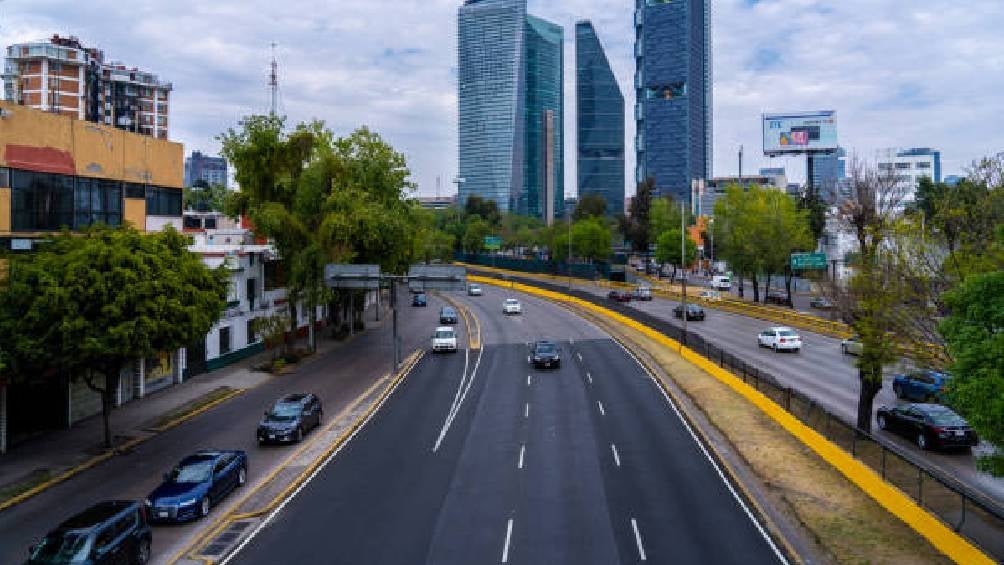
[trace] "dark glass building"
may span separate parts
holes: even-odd
[[[637,181],[653,177],[658,195],[668,195],[688,203],[691,198],[691,182],[696,179],[708,179],[712,171],[712,103],[711,0],[636,0],[635,22],[636,32],[635,54],[636,60],[635,84],[637,104],[635,110],[636,129]]]
[[[525,75],[524,79],[525,101],[525,153],[524,174],[525,188],[520,196],[518,210],[520,214],[547,219],[562,215],[564,206],[563,165],[563,27],[533,16],[527,16],[525,35]]]
[[[577,166],[577,184],[579,198],[588,194],[598,194],[606,199],[608,215],[618,215],[624,212],[625,155],[624,130],[624,99],[600,41],[591,22],[582,20],[576,24]]]

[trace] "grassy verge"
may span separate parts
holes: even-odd
[[[785,507],[780,510],[800,522],[811,534],[821,549],[837,562],[850,564],[951,563],[923,538],[879,505],[808,448],[788,433],[757,408],[724,384],[685,360],[678,354],[634,330],[614,325],[585,311],[575,309],[624,341],[645,351],[668,374],[730,442],[768,489]]]
[[[18,482],[8,485],[0,487],[0,503],[20,495],[48,481],[52,478],[51,472],[47,470],[38,470],[33,472]]]
[[[201,410],[207,406],[224,398],[234,395],[238,390],[228,386],[222,386],[216,388],[168,413],[162,415],[148,424],[146,429],[158,430],[178,421]]]

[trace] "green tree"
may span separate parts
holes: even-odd
[[[464,207],[464,211],[467,216],[478,216],[490,226],[494,227],[499,225],[501,220],[501,214],[497,204],[494,200],[486,199],[476,195],[470,195],[467,200]]]
[[[692,264],[697,255],[697,245],[688,235],[684,240],[685,254],[681,259],[681,231],[679,227],[675,229],[669,229],[661,233],[657,239],[656,250],[656,260],[661,264],[673,264],[673,270],[672,279],[676,280],[677,269],[683,269],[687,265]]]
[[[57,368],[83,381],[101,396],[105,445],[112,447],[110,418],[123,369],[132,363],[161,352],[174,351],[204,337],[225,307],[229,277],[225,268],[207,270],[199,256],[188,251],[189,239],[170,228],[161,233],[143,234],[130,227],[112,228],[97,225],[77,235],[57,234],[35,254],[11,257],[10,277],[0,300],[0,328],[8,344],[13,369],[22,372],[42,368]]]
[[[572,224],[573,251],[577,257],[592,261],[605,260],[610,256],[612,250],[611,245],[611,233],[609,228],[601,218],[588,218]]]
[[[467,224],[463,238],[463,247],[466,252],[471,253],[481,253],[484,249],[484,238],[491,235],[491,227],[480,216],[474,216]]]
[[[665,232],[674,229],[679,231],[681,224],[681,210],[679,205],[670,195],[652,199],[650,211],[650,231],[656,239]],[[688,216],[685,220],[687,225],[692,225],[692,219],[688,212]]]
[[[589,218],[603,218],[606,214],[608,205],[605,197],[599,194],[592,193],[590,194],[581,195],[572,214],[573,220],[577,222]]]
[[[632,199],[628,215],[619,219],[621,231],[630,242],[635,251],[644,253],[648,252],[649,245],[652,241],[650,217],[655,187],[655,180],[650,177],[638,184],[636,196]]]
[[[183,193],[183,205],[185,210],[193,210],[201,212],[218,211],[224,211],[227,199],[230,192],[226,187],[220,184],[211,185],[200,179],[195,182],[191,187],[184,188]]]

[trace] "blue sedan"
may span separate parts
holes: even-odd
[[[945,386],[950,377],[946,374],[930,370],[923,370],[895,376],[893,383],[893,389],[897,397],[901,399],[924,402],[942,402]]]
[[[244,451],[234,450],[201,450],[185,458],[170,472],[165,474],[163,482],[148,497],[145,502],[150,520],[157,522],[181,522],[198,519],[206,516],[214,505],[236,488],[244,485],[247,480],[247,456]]]

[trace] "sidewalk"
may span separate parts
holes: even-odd
[[[160,433],[155,427],[163,427],[164,419],[216,397],[225,402],[234,395],[256,387],[274,378],[283,378],[263,372],[253,371],[252,367],[269,359],[274,352],[267,350],[232,365],[207,373],[195,376],[183,382],[116,408],[111,415],[111,425],[115,444],[129,446]],[[20,486],[30,486],[58,476],[107,453],[103,445],[103,418],[98,414],[66,429],[49,432],[15,447],[0,459],[0,505],[14,493],[9,492]],[[352,341],[338,341],[322,336],[324,332],[319,330],[316,353],[300,362],[309,363]],[[363,315],[368,321],[366,332],[382,327],[382,322],[373,322],[374,306]],[[291,346],[302,347],[306,345],[306,337],[295,341]]]

